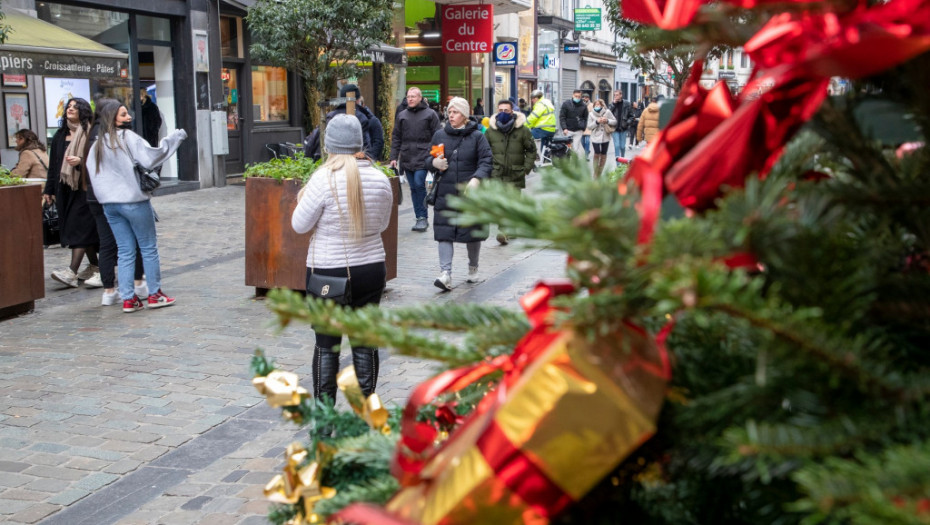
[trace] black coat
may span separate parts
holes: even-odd
[[[67,137],[70,131],[66,128],[60,128],[55,134],[50,142],[49,153],[49,168],[44,193],[55,196],[55,204],[59,215],[60,241],[62,246],[73,247],[88,247],[100,245],[96,227],[96,223],[87,204],[87,192],[84,188],[88,187],[88,178],[82,164],[74,168],[80,172],[79,189],[73,189],[67,185],[60,182],[60,174],[67,145]]]
[[[371,143],[367,153],[370,158],[380,162],[383,158],[384,142],[384,132],[382,123],[376,116],[372,115],[369,124],[369,131]]]
[[[428,162],[430,142],[434,135],[440,128],[439,119],[434,111],[430,109],[424,99],[416,107],[403,110],[397,117],[392,134],[390,160],[399,160],[401,169],[413,171],[429,169],[430,165],[423,162]]]
[[[447,199],[450,195],[459,195],[461,188],[473,178],[485,179],[490,178],[493,164],[491,149],[487,140],[474,122],[468,121],[463,129],[454,129],[448,123],[434,134],[430,145],[422,162],[431,166],[432,159],[428,150],[434,145],[445,144],[445,156],[449,162],[448,170],[442,172],[438,185],[433,221],[434,240],[439,241],[466,243],[488,239],[488,229],[481,226],[468,227],[451,224],[447,213],[450,209]]]
[[[162,118],[158,106],[147,97],[146,100],[142,105],[141,109],[142,113],[142,137],[153,147],[157,147],[159,131],[162,123]]]
[[[561,105],[559,116],[559,123],[560,129],[567,129],[570,131],[582,131],[587,128],[588,112],[587,106],[583,101],[576,103],[570,98]]]
[[[635,120],[630,103],[624,100],[621,100],[620,104],[612,103],[609,108],[611,112],[617,120],[617,131],[629,131],[631,126]]]

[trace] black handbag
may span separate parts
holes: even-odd
[[[307,281],[307,293],[315,297],[330,300],[343,306],[350,305],[352,301],[351,278],[351,272],[349,267],[347,249],[345,243],[345,238],[343,235],[343,243],[346,261],[347,277],[322,275],[314,272],[315,260],[315,238],[310,242],[313,242],[311,257],[311,273]],[[345,227],[343,214],[334,183],[334,174],[330,171],[330,187],[339,212],[341,224]]]
[[[439,183],[443,175],[437,172],[434,175],[433,183],[431,187],[424,200],[425,206],[434,206],[437,198],[438,190]]]
[[[134,170],[138,180],[140,189],[144,193],[152,194],[161,185],[160,176],[156,170],[151,170],[142,166],[137,162],[135,160],[130,150],[127,145],[126,150],[130,157],[134,166]]]
[[[43,216],[43,245],[48,246],[60,243],[60,234],[59,217],[57,207],[53,204],[45,204],[43,207],[42,218]]]

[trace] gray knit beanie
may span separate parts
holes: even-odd
[[[361,151],[363,147],[363,141],[361,125],[357,117],[345,114],[336,114],[326,126],[324,147],[327,152],[331,154],[354,154]]]

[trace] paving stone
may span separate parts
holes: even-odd
[[[11,515],[33,506],[34,504],[26,500],[16,500],[0,498],[0,515]]]
[[[49,493],[38,491],[23,489],[9,489],[0,493],[0,499],[20,500],[27,501],[42,501],[49,497]]]
[[[59,479],[39,478],[33,480],[23,487],[26,490],[31,490],[52,493],[57,493],[66,490],[71,486],[71,482]]]
[[[188,501],[181,506],[181,510],[199,510],[207,503],[213,500],[213,497],[202,496],[198,496]]]
[[[9,461],[0,461],[0,472],[19,472],[29,468],[30,464],[29,463]]]
[[[89,491],[93,491],[110,483],[120,478],[118,475],[102,472],[98,472],[84,477],[75,483],[73,485],[77,488]]]
[[[103,467],[103,472],[115,474],[124,474],[136,470],[142,463],[139,461],[128,459],[124,459]]]
[[[87,471],[98,471],[106,467],[111,464],[111,462],[92,458],[80,457],[75,457],[71,459],[64,465],[66,468]]]
[[[57,511],[61,508],[59,505],[44,503],[40,503],[16,513],[11,516],[12,521],[18,521],[24,523],[34,523]]]
[[[89,495],[90,491],[74,488],[62,492],[54,496],[48,500],[49,503],[58,505],[67,506]]]
[[[35,479],[34,477],[17,473],[4,473],[0,478],[0,487],[12,488],[19,487],[26,484]]]

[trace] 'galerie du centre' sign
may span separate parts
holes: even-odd
[[[445,6],[442,11],[442,27],[443,51],[447,53],[465,53],[476,52],[487,53],[491,52],[493,44],[493,5],[456,5],[454,6]]]

